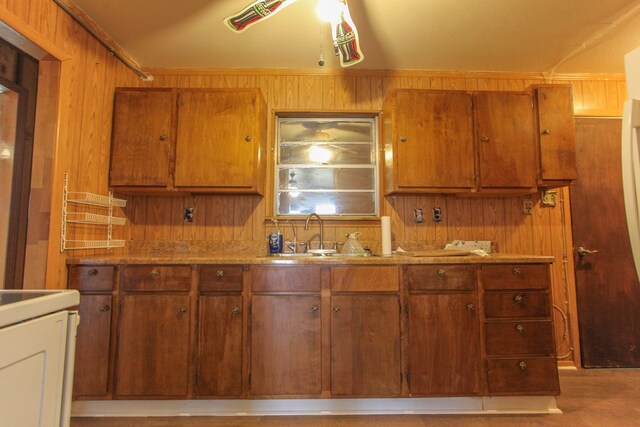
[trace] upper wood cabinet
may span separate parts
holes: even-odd
[[[266,171],[266,105],[259,89],[123,89],[116,89],[113,129],[110,184],[119,191],[132,192],[157,192],[163,190],[171,192],[238,193],[263,194]]]
[[[464,92],[432,91],[427,90],[395,90],[389,94],[384,103],[383,134],[385,149],[385,193],[420,192],[449,192],[470,191],[475,184],[472,99],[471,94]]]
[[[484,189],[517,188],[535,188],[537,181],[536,176],[537,168],[536,163],[533,107],[531,97],[528,93],[512,92],[477,92],[474,96],[475,121],[478,150],[479,168],[479,188]]]
[[[573,108],[572,89],[570,85],[537,85],[532,87],[536,107],[537,119],[537,132],[539,143],[539,156],[540,160],[539,181],[540,185],[566,185],[577,178],[577,173],[575,159],[575,125]]]

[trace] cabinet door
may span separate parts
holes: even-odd
[[[401,394],[401,383],[399,301],[397,295],[368,295],[348,296],[332,296],[331,302],[331,390],[333,395],[371,396],[396,396]]]
[[[187,395],[190,333],[189,295],[156,295],[125,295],[122,300],[117,365],[117,382],[116,395],[122,397],[138,396],[143,397],[183,397]]]
[[[110,185],[115,186],[166,186],[168,182],[169,170],[170,135],[172,103],[172,93],[168,91],[116,91],[115,96],[110,171]]]
[[[475,96],[475,107],[479,156],[479,162],[480,186],[484,188],[526,188],[535,187],[537,171],[536,161],[532,101],[529,94],[514,92],[478,92]]]
[[[256,134],[257,124],[256,105],[258,93],[254,92],[230,91],[213,92],[209,91],[183,91],[178,93],[178,116],[175,181],[175,186],[200,187],[252,187],[256,185],[255,173],[260,135]]]
[[[74,397],[106,397],[110,391],[109,370],[109,363],[111,328],[112,298],[110,294],[106,295],[88,295],[82,294],[80,298],[79,313],[81,320],[77,330],[77,335],[73,392]]]
[[[238,295],[202,296],[199,300],[199,347],[197,359],[198,371],[197,393],[198,397],[208,396],[213,397],[225,397],[240,396],[242,389],[242,297]]]
[[[395,164],[398,187],[472,188],[475,183],[473,135],[472,99],[470,94],[462,92],[399,91],[397,94],[395,118],[397,122],[396,127],[397,160]]]
[[[320,295],[256,295],[252,296],[251,321],[251,395],[315,395],[321,393],[321,326]]]
[[[414,394],[445,394],[472,395],[480,393],[480,335],[477,308],[474,294],[429,294],[429,295],[409,295],[409,356],[410,392]]]
[[[576,179],[577,175],[575,157],[575,127],[571,86],[558,86],[556,87],[540,87],[536,89],[538,112],[538,127],[540,145],[541,179],[548,180],[568,181]]]

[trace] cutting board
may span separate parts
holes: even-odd
[[[396,253],[396,255],[406,256],[413,257],[438,257],[461,256],[465,256],[473,254],[470,250],[464,250],[452,249],[450,250],[438,250],[418,251],[404,252]]]

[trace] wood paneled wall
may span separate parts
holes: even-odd
[[[55,69],[58,87],[48,99],[57,105],[39,105],[39,109],[52,107],[52,125],[57,138],[47,142],[54,145],[55,159],[52,175],[52,194],[47,273],[47,288],[63,287],[66,281],[66,256],[86,256],[108,254],[108,250],[59,253],[60,213],[63,173],[70,172],[70,190],[107,194],[111,123],[114,87],[123,86],[186,87],[259,87],[271,110],[357,110],[380,111],[385,94],[392,88],[420,88],[466,90],[522,90],[532,83],[572,83],[576,115],[620,115],[625,94],[624,75],[564,75],[409,71],[249,70],[148,70],[156,79],[151,82],[143,82],[50,0],[0,0],[0,13],[18,24],[18,31],[39,45],[47,45],[66,56],[59,67],[46,67],[42,69]],[[573,273],[565,274],[565,265],[572,265],[568,191],[560,190],[562,202],[557,208],[542,208],[536,194],[533,215],[522,214],[522,197],[461,199],[441,196],[399,196],[384,199],[384,212],[392,217],[395,242],[443,242],[454,238],[494,240],[501,252],[555,255],[556,259],[553,269],[553,289],[559,352],[568,363],[577,359],[577,321],[575,317]],[[269,197],[237,196],[154,197],[128,196],[129,205],[124,212],[131,224],[118,232],[132,243],[143,242],[243,241],[264,242],[268,228],[264,219],[271,215]],[[377,223],[329,223],[326,240],[343,240],[344,233],[356,229],[363,233],[362,239],[375,245],[380,240]],[[428,220],[430,209],[435,206],[443,208],[444,221],[436,224]],[[182,222],[182,208],[186,206],[195,207],[195,222]],[[419,225],[413,223],[413,208],[425,209],[427,221]],[[79,228],[71,230],[71,238],[88,238],[96,231]],[[314,229],[306,233],[297,223],[298,239],[304,240],[314,235]],[[273,136],[273,120],[270,116],[269,129]],[[285,236],[292,232],[287,226]]]

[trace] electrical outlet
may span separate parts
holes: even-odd
[[[523,202],[523,214],[528,215],[532,215],[533,207],[533,200],[531,199],[524,199]]]
[[[544,207],[555,207],[557,204],[557,190],[544,190],[542,193],[541,205]]]
[[[423,214],[423,210],[421,208],[417,208],[415,209],[414,210],[414,222],[418,224],[422,223],[424,220]]]
[[[183,218],[184,222],[193,222],[194,216],[194,208],[190,207],[185,207],[183,211]]]
[[[442,211],[440,207],[434,207],[432,210],[432,215],[433,221],[437,223],[442,221]]]

